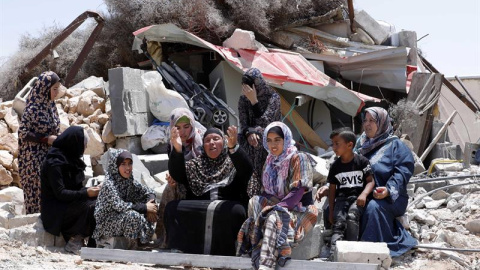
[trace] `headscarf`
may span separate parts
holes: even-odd
[[[187,177],[192,191],[196,196],[200,196],[205,193],[213,189],[227,186],[232,182],[236,172],[235,168],[230,158],[227,153],[227,144],[224,139],[222,152],[217,158],[213,159],[209,157],[204,153],[198,157],[186,162],[185,164]],[[219,134],[223,139],[225,134],[220,130],[216,128],[210,128],[205,134],[207,135],[213,133]]]
[[[171,112],[170,123],[170,127],[174,127],[180,119],[187,117],[192,128],[192,130],[186,142],[182,142],[183,146],[185,146],[184,157],[185,155],[185,160],[189,160],[193,158],[197,157],[201,154],[202,148],[202,135],[205,131],[205,128],[199,123],[195,119],[193,113],[189,109],[185,108],[176,108]]]
[[[116,163],[117,167],[121,167],[119,166],[127,159],[129,159],[133,161],[132,155],[131,153],[127,151],[123,151],[117,158]]]
[[[375,149],[379,146],[392,139],[393,137],[393,128],[391,123],[391,119],[386,110],[380,107],[370,107],[365,110],[363,117],[364,120],[367,112],[376,120],[377,128],[376,135],[375,133],[374,138],[368,138],[364,131],[358,140],[355,148],[360,154],[364,155]]]
[[[291,130],[283,122],[273,122],[265,128],[263,139],[263,146],[269,153],[266,160],[262,180],[265,192],[281,199],[285,197],[285,185],[288,175],[290,167],[290,160],[294,154],[298,152],[296,147],[294,146],[295,142],[292,137]],[[284,144],[282,153],[278,156],[273,155],[270,151],[267,144],[267,137],[269,130],[274,127],[280,127],[284,135]]]
[[[274,92],[271,88],[266,82],[260,70],[256,68],[250,68],[243,74],[250,77],[253,79],[255,87],[257,94],[257,98],[267,95],[269,96]]]
[[[60,122],[57,109],[54,100],[50,100],[50,90],[52,86],[60,80],[57,74],[51,71],[46,71],[39,76],[27,99],[26,106],[21,121],[21,125],[25,127],[20,130],[26,130],[26,132],[20,132],[19,136],[24,137],[26,136],[28,132],[33,132],[37,134],[44,135],[58,134],[60,130]]]
[[[85,134],[83,128],[79,126],[70,126],[60,135],[57,138],[54,142],[46,157],[46,163],[51,166],[56,166],[63,165],[67,164],[73,167],[77,170],[83,171],[86,166],[82,159],[85,148],[84,141]]]

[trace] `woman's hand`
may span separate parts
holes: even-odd
[[[170,136],[170,140],[172,145],[177,153],[182,153],[182,144],[180,136],[177,128],[175,126],[171,128]]]
[[[167,171],[166,176],[167,184],[172,187],[174,187],[176,185],[176,181],[172,178],[170,174]]]
[[[257,92],[255,88],[255,87],[254,83],[251,88],[248,84],[242,84],[242,91],[244,95],[245,95],[252,105],[254,105],[259,102],[258,101],[257,96]]]
[[[359,195],[356,202],[357,206],[364,207],[365,207],[366,203],[366,195],[362,193],[363,194]]]
[[[101,188],[98,186],[94,186],[96,187],[91,187],[87,188],[87,196],[90,197],[97,197],[99,193]]]
[[[328,196],[329,186],[323,185],[325,186],[320,187],[318,190],[315,195],[315,199],[318,201],[320,201],[324,196]]]
[[[260,139],[259,135],[255,133],[251,133],[247,138],[248,142],[251,146],[256,147],[258,146],[258,141],[259,143]]]
[[[57,136],[55,135],[49,135],[48,138],[48,142],[47,140],[48,145],[52,145],[55,140],[56,140]]]
[[[380,187],[377,187],[373,192],[373,197],[378,200],[383,199],[389,196],[389,192],[387,188],[384,186]]]
[[[156,216],[157,210],[157,206],[154,199],[152,199],[146,203],[147,209],[147,215],[150,214],[155,214]]]
[[[237,142],[237,138],[238,132],[237,127],[232,125],[233,126],[229,126],[227,130],[227,144],[228,148],[233,148],[236,146]]]

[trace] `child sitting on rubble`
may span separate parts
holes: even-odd
[[[353,152],[356,141],[356,137],[353,132],[346,130],[340,131],[335,129],[330,136],[333,144],[332,148],[338,158],[331,166],[327,179],[329,183],[329,221],[333,226],[333,234],[331,240],[331,259],[336,247],[336,241],[343,240],[345,237],[347,241],[358,241],[359,235],[359,221],[367,203],[367,197],[372,191],[375,185],[370,167],[369,160],[362,156]]]
[[[113,149],[109,150],[109,157],[108,168],[102,188],[98,197],[94,214],[96,222],[96,226],[93,235],[97,242],[97,247],[105,247],[112,244],[107,239],[118,236],[123,236],[129,240],[129,244],[128,249],[135,249],[139,246],[145,245],[149,243],[154,233],[154,226],[156,221],[157,209],[155,202],[155,195],[153,191],[147,187],[134,180],[132,172],[132,154],[126,150],[120,149]]]

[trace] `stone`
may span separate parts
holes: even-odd
[[[445,208],[441,208],[437,209],[429,211],[429,213],[435,217],[439,222],[447,221],[451,221],[455,219],[455,217],[449,209]]]
[[[431,197],[432,199],[437,200],[447,199],[450,195],[450,194],[442,190],[440,190],[435,192],[431,195]]]
[[[409,197],[414,197],[415,195],[415,184],[408,184],[407,187],[407,193]]]
[[[114,142],[116,139],[116,138],[112,131],[112,127],[111,120],[109,120],[104,126],[102,132],[102,141],[107,144],[110,143]]]
[[[90,155],[83,154],[83,160],[86,165],[86,167],[84,171],[85,176],[85,180],[87,180],[93,177],[93,172],[91,159]]]
[[[112,238],[105,239],[101,239],[98,241],[97,242],[97,248],[114,249],[128,249],[129,245],[129,241],[127,238],[123,237],[110,237]]]
[[[40,216],[40,213],[33,213],[35,214],[22,215],[11,217],[8,222],[8,229],[16,228],[19,227],[36,223]]]
[[[423,210],[415,210],[415,212],[414,219],[420,222],[421,223],[429,225],[434,225],[436,222],[436,220],[434,216],[429,214]]]
[[[115,68],[108,71],[111,108],[111,117],[113,133],[118,137],[141,135],[145,132],[153,120],[153,116],[150,112],[148,95],[141,78],[145,71],[136,69],[126,68]],[[106,113],[110,112],[106,107]]]
[[[449,209],[453,212],[462,207],[463,207],[463,203],[459,203],[454,199],[453,199],[449,201],[448,200],[447,207]]]
[[[19,171],[18,162],[18,158],[15,158],[12,163],[12,169],[14,172],[18,172]]]
[[[269,51],[262,44],[255,40],[255,36],[254,32],[250,31],[244,30],[237,28],[232,35],[223,42],[223,47],[227,47],[238,51],[240,49],[245,49],[265,52]]]
[[[8,187],[0,191],[0,202],[9,202],[13,204],[15,208],[15,213],[18,214],[22,214],[23,212],[24,198],[23,190],[17,187]]]
[[[138,157],[149,171],[152,176],[165,171],[168,170],[168,159],[169,159],[167,154],[156,154],[154,155],[138,155]]]
[[[162,184],[156,181],[150,174],[146,172],[142,172],[139,180],[140,183],[148,187],[153,190],[162,186]]]
[[[83,93],[84,89],[78,88],[72,88],[74,87],[67,89],[66,94],[66,95],[69,99],[80,96]]]
[[[480,219],[476,219],[468,222],[467,223],[465,226],[466,229],[471,233],[476,234],[480,233]]]
[[[163,172],[155,174],[154,176],[153,174],[153,177],[155,180],[163,185],[165,185],[169,182],[166,179],[166,173],[167,175],[168,171],[163,171]]]
[[[362,263],[366,263],[377,264],[385,269],[389,268],[392,262],[392,258],[390,256],[390,251],[385,243],[363,242],[347,241],[336,241],[336,250],[334,254],[334,261],[339,262]]]
[[[9,133],[0,137],[0,150],[6,150],[10,152],[14,157],[17,157],[18,155],[18,135],[15,133]]]
[[[0,121],[0,137],[9,133],[9,129],[7,123],[5,121],[1,120]]]
[[[11,171],[11,174],[13,179],[11,185],[14,186],[21,188],[22,186],[21,182],[20,181],[21,179],[19,173],[14,171]]]
[[[6,110],[2,110],[4,109],[0,110],[0,119],[3,119],[4,118],[6,114]]]
[[[298,246],[292,249],[291,258],[298,260],[309,260],[319,256],[320,251],[323,244],[321,240],[320,242],[323,226],[324,225],[316,224],[312,230],[305,235],[304,239],[300,242]]]
[[[451,246],[458,248],[476,248],[480,246],[480,242],[479,238],[474,235],[465,235],[461,233],[449,231],[444,231],[447,241]]]
[[[11,240],[16,240],[21,242],[29,246],[45,246],[50,247],[55,245],[55,237],[44,230],[43,225],[41,227],[39,226],[25,225],[25,226],[14,228],[10,230],[9,236]]]
[[[355,12],[354,23],[355,26],[362,29],[372,38],[375,43],[375,44],[379,45],[381,44],[388,38],[389,34],[385,29],[381,27],[381,25],[366,12],[362,10],[358,12]]]
[[[425,203],[425,208],[430,209],[436,209],[440,207],[446,200],[447,199],[444,199],[440,200],[436,200],[429,202]]]
[[[102,112],[105,108],[105,99],[104,99],[100,97],[94,92],[90,90],[83,92],[78,103],[77,110],[78,113],[86,117],[92,115],[99,108]]]
[[[60,123],[60,133],[63,133],[69,126],[70,128],[70,122],[68,116],[69,115],[65,113],[61,113],[60,115],[59,113]]]
[[[90,90],[94,91],[97,95],[103,98],[105,97],[104,87],[105,83],[105,82],[102,77],[99,77],[91,76],[71,87],[74,88],[85,90]]]
[[[422,195],[422,194],[426,194],[428,192],[424,189],[426,188],[421,187],[418,187],[415,192],[415,196]]]
[[[107,115],[109,114],[104,113],[102,115],[101,113],[98,117],[98,123],[102,125],[102,126],[106,124],[109,120],[111,118]]]
[[[102,110],[98,109],[96,110],[92,113],[92,114],[87,117],[88,120],[89,118],[90,123],[98,122],[98,117],[102,114]]]
[[[89,127],[88,128],[87,126],[86,131],[89,137],[88,143],[86,148],[84,152],[85,155],[89,155],[94,157],[99,156],[100,156],[104,153],[105,145],[102,141],[102,139],[99,134]]]
[[[8,151],[4,150],[0,150],[0,165],[1,165],[5,168],[9,170],[11,170],[13,165],[13,157]]]
[[[459,192],[455,192],[451,194],[447,199],[447,203],[451,200],[456,200],[458,202],[463,199],[464,195]]]
[[[9,185],[13,182],[13,178],[10,171],[9,171],[2,166],[0,164],[0,185],[5,185],[5,186]]]
[[[167,185],[163,184],[165,185],[159,186],[161,187],[156,187],[154,190],[156,197],[156,202],[158,203],[160,202],[164,191]]]
[[[423,188],[426,192],[431,191],[438,188],[448,185],[448,182],[446,181],[435,181],[437,182],[432,182],[416,183],[417,189],[418,190],[419,188]]]
[[[81,98],[80,96],[77,96],[70,98],[67,103],[68,108],[68,112],[69,114],[73,114],[77,112],[77,110],[78,104]]]
[[[13,108],[7,108],[6,110],[6,114],[4,118],[9,127],[11,131],[15,133],[18,131],[20,123],[19,125],[19,121],[18,116],[17,114]]]
[[[350,40],[353,41],[357,42],[361,42],[368,45],[374,45],[375,43],[373,39],[362,29],[361,28],[357,28],[356,31],[357,32],[350,35]]]

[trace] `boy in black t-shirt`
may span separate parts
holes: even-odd
[[[330,184],[329,191],[329,220],[333,227],[333,234],[331,240],[331,255],[336,250],[336,241],[345,239],[349,241],[358,241],[359,235],[359,221],[366,205],[367,201],[367,196],[372,192],[374,185],[373,176],[368,159],[353,152],[356,141],[356,136],[352,131],[344,131],[339,132],[334,130],[330,136],[333,143],[333,150],[338,157],[331,165],[327,179]]]

